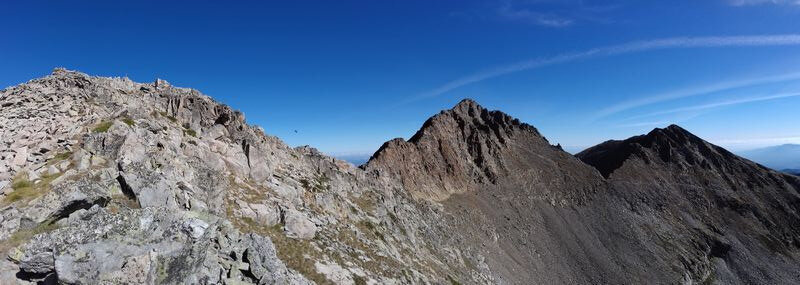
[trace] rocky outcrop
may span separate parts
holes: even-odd
[[[35,282],[88,283],[228,284],[291,284],[326,283],[333,279],[346,283],[443,283],[449,277],[468,282],[486,283],[489,272],[470,269],[464,264],[439,263],[438,256],[461,251],[449,245],[431,246],[446,236],[438,224],[426,224],[423,220],[441,215],[434,205],[414,202],[398,184],[375,177],[344,162],[326,156],[309,147],[291,148],[276,138],[265,135],[260,128],[247,125],[242,114],[194,90],[175,87],[161,79],[153,83],[136,83],[124,78],[95,77],[58,68],[51,75],[0,91],[0,133],[5,141],[0,146],[0,250],[10,257],[0,260],[0,284]]]

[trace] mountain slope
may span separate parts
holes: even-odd
[[[467,99],[429,119],[411,139],[386,142],[360,169],[307,147],[292,148],[245,122],[244,115],[195,90],[170,86],[165,80],[139,84],[124,78],[102,78],[57,68],[51,75],[0,91],[0,249],[7,257],[0,260],[0,284],[58,283],[167,284],[672,284],[678,283],[789,284],[798,283],[800,178],[767,169],[710,144],[675,125],[623,141],[610,141],[573,156],[550,143],[533,127],[498,111],[490,111]]]
[[[800,193],[800,181],[797,177],[774,171],[732,154],[697,137],[678,126],[673,125],[663,129],[656,129],[646,135],[634,137],[623,141],[608,141],[575,155],[607,175],[611,189],[633,212],[652,211],[650,226],[651,234],[671,246],[683,247],[695,256],[681,257],[692,265],[689,269],[690,276],[708,276],[725,283],[787,284],[796,282],[796,262],[800,233]]]
[[[478,258],[448,244],[444,226],[429,221],[441,220],[441,211],[425,202],[414,202],[399,185],[380,180],[343,161],[330,158],[309,147],[291,148],[258,128],[247,125],[243,115],[194,90],[174,87],[161,79],[153,83],[136,83],[124,78],[95,77],[58,68],[51,75],[0,91],[0,135],[3,139],[0,160],[0,250],[9,257],[0,260],[0,284],[35,282],[90,283],[228,284],[240,282],[264,284],[351,283],[443,283],[450,279],[471,283],[488,283],[492,277]],[[442,263],[440,256],[452,255],[480,267],[468,268],[462,263]]]

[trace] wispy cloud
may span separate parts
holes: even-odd
[[[698,111],[721,107],[756,102],[773,100],[794,97],[800,97],[800,93],[783,93],[779,94],[764,96],[747,98],[723,101],[697,105],[684,107],[652,112],[644,115],[634,116],[627,119],[630,120],[647,117],[693,111]]]
[[[800,0],[729,0],[728,3],[733,6],[751,6],[768,4],[779,5],[796,5],[800,6]]]
[[[558,15],[552,12],[546,13],[524,8],[514,8],[508,2],[497,10],[498,15],[506,19],[517,21],[523,21],[539,25],[551,27],[565,27],[573,24],[575,20]]]
[[[539,68],[546,66],[591,58],[608,56],[662,49],[689,48],[737,47],[779,46],[784,45],[800,45],[800,34],[785,34],[781,35],[763,35],[692,37],[680,37],[631,42],[618,45],[596,48],[578,52],[566,53],[554,56],[523,61],[482,71],[448,82],[441,86],[418,95],[409,99],[409,102],[437,96],[469,84],[512,73]]]
[[[505,20],[528,23],[546,27],[559,28],[571,26],[580,22],[592,22],[601,23],[614,22],[606,16],[621,6],[621,4],[611,3],[605,3],[601,4],[593,3],[587,3],[581,0],[502,0],[488,5],[498,5],[493,9],[491,8],[487,10],[495,15],[491,16]],[[477,13],[485,14],[485,12],[481,11]]]
[[[713,83],[711,84],[670,91],[652,95],[647,95],[634,99],[622,102],[616,104],[600,110],[595,114],[594,119],[598,119],[604,117],[627,110],[638,107],[665,101],[702,95],[749,86],[794,80],[800,79],[800,72],[789,73],[764,77],[740,79]]]

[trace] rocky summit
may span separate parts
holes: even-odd
[[[467,99],[429,119],[409,140],[395,139],[386,143],[360,168],[325,155],[310,147],[292,147],[246,123],[244,115],[197,91],[171,86],[166,80],[138,84],[126,78],[97,77],[58,68],[51,75],[0,91],[0,284],[676,284],[800,284],[800,178],[763,167],[709,143],[675,125],[625,140],[604,142],[574,156],[553,145],[531,125]]]

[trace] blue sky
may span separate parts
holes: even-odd
[[[102,76],[124,76],[147,83],[159,76],[178,86],[194,88],[244,112],[249,120],[294,146],[308,144],[334,155],[370,153],[391,137],[410,137],[428,117],[468,96],[491,109],[500,109],[535,126],[553,143],[560,143],[573,152],[608,139],[621,139],[675,122],[704,138],[734,150],[800,141],[800,21],[800,3],[796,1],[723,0],[693,1],[587,1],[507,0],[503,1],[289,1],[279,2],[215,1],[4,1],[0,6],[0,86],[12,86],[50,73],[53,67],[64,67]]]

